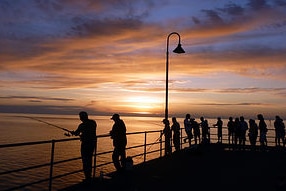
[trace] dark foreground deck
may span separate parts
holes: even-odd
[[[170,156],[164,157],[147,162],[147,163],[134,166],[133,170],[122,173],[115,174],[110,174],[111,179],[106,178],[102,180],[96,179],[90,185],[82,183],[62,190],[63,191],[107,191],[111,190],[138,191],[163,191],[170,190],[174,191],[191,190],[200,190],[205,191],[218,190],[222,191],[226,190],[237,191],[286,191],[286,153],[284,149],[271,148],[263,151],[259,150],[254,151],[248,150],[233,150],[228,148],[228,145],[211,144],[207,146],[202,146],[190,149],[185,149]]]

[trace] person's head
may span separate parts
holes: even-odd
[[[255,120],[253,119],[249,119],[249,124],[251,124],[255,123]]]
[[[172,121],[173,123],[177,121],[176,117],[172,117]]]
[[[191,115],[190,114],[186,114],[186,118],[189,119],[190,119]]]
[[[240,121],[244,121],[244,117],[242,116],[240,116]]]
[[[165,125],[169,125],[169,120],[167,119],[163,119],[163,121],[162,121]]]
[[[200,117],[200,120],[203,121],[204,121],[204,117]]]
[[[280,119],[280,116],[276,115],[275,117],[276,121],[283,121],[281,117]]]
[[[229,121],[232,121],[233,119],[233,117],[229,117]]]
[[[88,115],[87,112],[83,111],[81,111],[80,113],[79,111],[79,116],[81,121],[86,121],[88,119]]]
[[[262,114],[258,114],[257,117],[259,120],[264,120],[264,118]]]
[[[114,116],[111,117],[112,120],[116,121],[120,119],[120,118],[119,114],[116,113],[112,115]]]

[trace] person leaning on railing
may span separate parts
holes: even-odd
[[[95,147],[96,133],[97,124],[95,120],[92,120],[88,118],[88,116],[87,112],[83,111],[79,112],[79,117],[82,122],[75,131],[71,131],[72,136],[73,135],[80,136],[81,142],[81,153],[83,168],[84,173],[85,177],[85,182],[90,182],[91,180],[92,166],[92,158]]]

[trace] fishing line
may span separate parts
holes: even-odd
[[[153,145],[157,143],[157,142],[161,140],[163,134],[161,134],[154,142],[150,144],[148,148],[146,149],[146,153],[149,152],[149,151]],[[145,155],[141,155],[140,160],[143,156]]]
[[[154,141],[146,151],[147,153],[151,148],[151,147],[159,141],[161,140],[163,134],[161,134],[155,141],[155,143]]]
[[[68,133],[64,133],[65,136],[71,136],[70,133],[73,132],[65,128],[61,127],[57,125],[55,125],[51,123],[44,121],[34,117],[23,116],[23,117],[35,120],[39,122],[41,122],[54,127],[58,128],[67,132]]]

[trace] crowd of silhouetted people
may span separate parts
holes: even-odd
[[[184,121],[184,129],[186,134],[186,138],[182,139],[181,134],[181,128],[180,124],[175,117],[172,117],[172,126],[167,118],[163,120],[164,128],[160,138],[163,134],[165,137],[165,155],[170,155],[172,152],[172,146],[171,142],[172,140],[176,152],[181,149],[181,139],[186,143],[188,141],[189,146],[202,144],[203,145],[209,144],[211,139],[210,126],[207,119],[201,116],[199,122],[192,118],[190,114],[186,114]],[[228,144],[236,146],[239,148],[244,148],[248,136],[251,148],[255,148],[258,140],[261,147],[267,147],[267,139],[268,127],[262,114],[257,115],[258,124],[253,118],[246,122],[243,116],[233,118],[230,116],[226,125],[228,133]],[[79,115],[81,122],[75,131],[69,131],[73,135],[80,136],[81,140],[81,152],[85,181],[90,182],[91,178],[92,164],[92,158],[95,147],[96,139],[96,131],[97,125],[96,121],[88,118],[87,112],[81,111]],[[127,164],[126,149],[127,142],[126,131],[126,127],[124,121],[120,118],[119,114],[114,114],[111,118],[114,122],[114,123],[110,132],[110,136],[113,141],[114,149],[112,155],[112,161],[117,171],[121,171],[125,169]],[[275,146],[285,147],[285,125],[282,118],[277,115],[274,122],[275,136]],[[222,145],[223,137],[223,122],[221,117],[217,117],[216,123],[212,125],[217,131],[217,143]]]
[[[263,115],[258,113],[257,117],[257,121],[252,118],[247,121],[245,120],[244,116],[236,117],[229,117],[228,121],[225,125],[227,128],[227,140],[229,145],[232,145],[237,148],[244,148],[244,147],[248,138],[252,150],[256,148],[254,147],[259,144],[262,148],[267,147],[268,143],[267,138],[268,128]],[[183,121],[184,125],[184,129],[186,134],[186,138],[182,139],[185,143],[188,141],[189,146],[201,144],[206,144],[210,143],[210,126],[207,119],[200,117],[199,122],[188,113]],[[172,123],[171,127],[168,120],[164,119],[163,122],[165,126],[163,133],[165,136],[165,142],[166,154],[171,154],[171,137],[176,151],[180,150],[180,139],[181,141],[180,132],[180,125],[176,118],[177,117],[172,117]],[[285,125],[282,118],[277,115],[274,122],[275,138],[275,146],[280,147],[285,147]],[[217,117],[217,122],[211,126],[216,129],[217,143],[221,145],[223,138],[223,122],[221,117]]]

